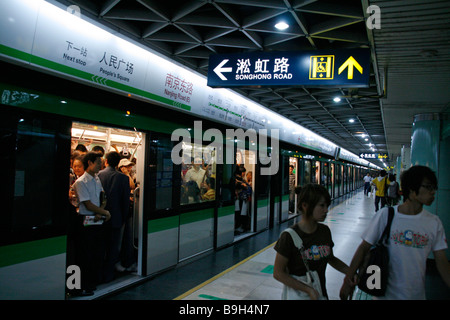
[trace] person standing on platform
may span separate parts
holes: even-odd
[[[365,196],[369,196],[369,192],[370,192],[372,177],[371,179],[370,173],[366,173],[368,174],[363,178],[364,182],[364,194]]]
[[[450,264],[446,256],[447,243],[442,223],[438,217],[423,209],[424,205],[430,206],[434,200],[437,187],[437,179],[435,173],[426,166],[414,166],[402,173],[401,180],[401,185],[403,192],[404,202],[400,205],[394,207],[394,217],[392,221],[388,243],[389,265],[386,294],[378,299],[397,300],[425,300],[425,280],[427,259],[432,251],[433,252],[437,269],[445,283],[450,287]],[[388,220],[388,208],[382,208],[378,214],[374,216],[369,226],[362,235],[362,241],[354,255],[340,291],[340,299],[347,299],[357,284],[359,279],[356,273],[370,248],[380,239]]]
[[[114,270],[123,271],[124,269],[120,263],[120,252],[125,223],[129,215],[130,199],[130,188],[129,177],[122,173],[116,170],[121,158],[119,153],[113,151],[106,154],[105,161],[106,168],[100,171],[98,175],[101,181],[106,194],[107,200],[106,209],[110,211],[112,220],[104,225],[106,234],[106,255],[103,278],[103,282],[111,282],[114,278]]]
[[[319,276],[323,296],[328,299],[326,288],[325,274],[328,263],[337,270],[343,273],[347,273],[348,267],[344,262],[334,256],[332,249],[334,245],[329,227],[322,223],[326,218],[329,206],[331,202],[331,198],[325,187],[317,184],[308,184],[301,188],[298,204],[298,208],[302,213],[302,220],[291,228],[299,235],[303,242],[304,252],[303,256],[307,259],[310,271],[317,271]],[[320,299],[318,291],[291,276],[304,276],[307,270],[299,249],[295,246],[291,236],[287,232],[283,232],[281,235],[274,248],[277,252],[274,265],[274,278],[289,287],[306,292],[312,300]]]

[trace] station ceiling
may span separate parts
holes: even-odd
[[[388,165],[394,165],[403,145],[410,146],[412,125],[415,114],[450,112],[450,2],[446,0],[393,0],[389,1],[349,0],[329,1],[305,0],[94,0],[57,0],[62,4],[79,6],[83,14],[202,74],[207,75],[209,55],[261,51],[290,51],[357,48],[370,48],[372,55],[370,86],[366,88],[259,87],[233,89],[264,106],[292,120],[357,155],[364,153],[380,153],[389,155]],[[374,12],[366,9],[373,4],[380,8],[380,29],[368,28],[366,22]],[[285,21],[290,27],[282,32],[273,26],[280,21]],[[334,97],[341,97],[341,102],[333,102]],[[380,161],[374,160],[374,165],[383,166]]]

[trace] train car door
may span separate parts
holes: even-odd
[[[145,199],[145,211],[146,213],[144,231],[147,235],[146,248],[146,274],[149,275],[168,268],[177,264],[178,260],[179,242],[179,214],[177,205],[179,196],[179,186],[181,182],[180,167],[173,164],[171,157],[171,152],[173,148],[173,143],[168,135],[152,133],[150,138],[147,141],[147,145],[149,157],[147,165]]]
[[[260,177],[257,173],[256,158],[256,151],[236,148],[236,155],[235,160],[236,162],[233,180],[235,184],[238,180],[238,182],[234,187],[235,193],[234,200],[235,220],[234,241],[238,240],[254,232],[255,230],[255,224],[258,218],[259,210],[256,193],[260,182]],[[238,187],[239,181],[242,181],[246,185],[242,188]],[[240,176],[239,180],[235,177]],[[267,199],[267,206],[269,203]]]
[[[0,135],[2,143],[2,156],[0,156],[2,189],[0,196],[2,207],[0,211],[0,300],[50,299],[52,300],[64,299],[65,293],[66,255],[66,240],[68,197],[68,164],[70,148],[70,121],[56,116],[23,110],[0,104],[2,111],[0,122]],[[17,99],[28,97],[28,93],[16,91]]]
[[[290,157],[289,160],[289,218],[298,214],[297,201],[297,194],[295,193],[295,189],[299,184],[299,167],[298,158],[294,157]]]
[[[281,171],[281,184],[280,188],[281,196],[281,205],[280,222],[286,221],[289,217],[289,213],[290,209],[289,207],[290,203],[289,176],[290,178],[289,169],[290,164],[289,161],[289,156],[283,155],[281,158],[281,166],[279,171]]]
[[[253,201],[255,208],[256,213],[254,216],[254,230],[257,232],[265,229],[269,227],[270,206],[271,208],[270,199],[270,188],[271,180],[272,176],[268,175],[261,175],[261,168],[268,167],[271,165],[264,165],[261,163],[268,163],[268,161],[262,161],[260,160],[256,167],[254,201]]]
[[[338,197],[342,194],[340,194],[341,176],[341,168],[340,170],[341,165],[336,163],[335,166],[335,174],[334,181],[335,179],[334,188],[334,195],[336,199]]]
[[[123,129],[73,121],[71,131],[72,145],[71,168],[71,184],[84,173],[81,157],[88,150],[101,153],[103,160],[107,153],[114,151],[118,152],[122,160],[115,169],[128,176],[130,185],[130,201],[129,214],[121,231],[120,254],[119,261],[115,267],[114,279],[97,286],[94,297],[101,295],[138,280],[146,272],[143,268],[144,259],[143,242],[143,203],[145,156],[145,134],[136,130]],[[76,241],[77,234],[68,233],[68,265],[73,262],[74,241]],[[107,250],[109,243],[106,238],[105,243],[105,250]],[[71,201],[72,205],[76,205],[76,201]],[[102,169],[106,168],[103,163]]]
[[[197,141],[190,143],[183,143],[182,150],[183,162],[180,175],[183,179],[180,183],[180,193],[179,197],[180,205],[179,251],[179,262],[184,260],[213,249],[214,247],[214,242],[216,207],[217,151],[215,147],[209,146],[204,146],[201,141]]]
[[[329,190],[330,190],[330,195],[333,200],[336,196],[334,192],[335,190],[335,165],[334,163],[330,163],[330,167],[331,171],[330,175],[331,179]]]

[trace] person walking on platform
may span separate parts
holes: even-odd
[[[348,267],[344,262],[334,256],[332,249],[334,245],[329,227],[321,223],[325,220],[331,200],[330,196],[325,187],[317,184],[307,184],[301,190],[299,197],[298,208],[302,213],[302,220],[291,228],[296,232],[303,242],[302,254],[295,245],[291,235],[286,232],[282,233],[274,248],[277,252],[274,265],[274,278],[288,287],[307,293],[312,300],[316,300],[320,298],[320,293],[315,289],[301,281],[296,279],[295,276],[304,276],[307,271],[305,260],[307,261],[308,267],[311,271],[317,271],[319,276],[322,294],[324,298],[328,299],[326,288],[325,274],[327,263],[337,270],[343,273],[347,273]]]
[[[390,183],[385,170],[381,170],[378,177],[372,180],[371,184],[375,185],[376,190],[375,197],[375,211],[376,213],[379,209],[379,204],[381,200],[381,208],[383,208],[386,204],[386,193],[387,187]]]
[[[437,269],[446,285],[450,287],[450,266],[445,253],[447,246],[445,234],[442,223],[438,217],[423,209],[424,205],[431,205],[435,198],[435,193],[437,189],[437,178],[432,170],[424,166],[413,166],[401,175],[401,185],[403,192],[404,202],[400,205],[394,207],[394,214],[388,239],[389,266],[386,292],[384,296],[377,298],[392,300],[426,300],[425,289],[426,261],[432,251],[433,252]],[[374,216],[369,226],[362,235],[362,241],[354,255],[340,291],[340,299],[347,299],[357,284],[359,279],[356,273],[370,248],[380,239],[388,220],[388,208],[383,208],[378,214]]]
[[[398,202],[400,197],[399,192],[399,185],[394,174],[390,174],[389,177],[390,183],[388,186],[386,193],[386,201],[388,206],[392,206],[397,205]]]
[[[370,192],[372,177],[371,179],[370,173],[366,173],[368,174],[363,178],[364,182],[364,194],[365,196],[369,196],[369,192]]]

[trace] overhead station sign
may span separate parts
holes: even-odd
[[[358,156],[363,159],[373,159],[384,160],[388,160],[389,158],[388,154],[382,153],[362,153]]]
[[[352,49],[350,50],[332,50],[289,52],[256,52],[237,54],[225,54],[211,55],[209,59],[208,81],[207,85],[211,87],[271,86],[297,86],[320,87],[324,86],[339,87],[368,87],[370,71],[370,49]]]

